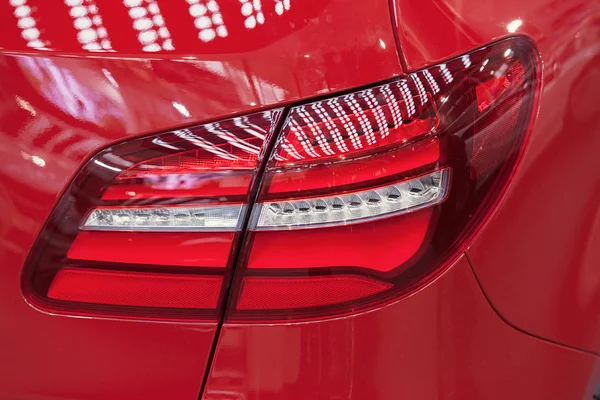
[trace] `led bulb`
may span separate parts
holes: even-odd
[[[101,207],[93,209],[80,228],[84,230],[206,230],[233,230],[237,228],[242,205],[232,206],[194,207],[141,207],[131,208]]]
[[[363,191],[334,196],[302,199],[284,202],[270,202],[260,204],[255,224],[256,230],[267,229],[286,229],[294,227],[314,227],[326,225],[344,225],[381,217],[400,214],[440,203],[444,199],[448,184],[448,169],[444,169],[407,181]]]

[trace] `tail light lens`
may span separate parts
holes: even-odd
[[[39,306],[58,310],[140,316],[215,318],[225,303],[228,320],[284,320],[346,313],[396,299],[424,282],[453,262],[493,210],[511,178],[524,147],[534,111],[537,85],[537,54],[528,39],[510,39],[373,88],[293,107],[288,113],[278,135],[272,135],[280,111],[267,112],[122,143],[97,155],[79,174],[58,205],[31,254],[24,278],[25,291]]]
[[[280,111],[270,111],[161,134],[118,144],[100,153],[87,163],[63,196],[50,218],[31,254],[24,276],[25,293],[38,307],[61,311],[141,317],[215,319],[229,268],[230,253],[234,252],[247,209],[252,184],[256,177],[269,138],[280,115]]]

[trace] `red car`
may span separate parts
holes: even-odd
[[[587,0],[476,1],[458,0],[4,0],[0,2],[0,156],[0,399],[212,399],[491,399],[596,399],[600,394],[600,2]]]

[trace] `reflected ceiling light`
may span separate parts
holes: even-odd
[[[515,33],[522,25],[522,20],[518,19],[516,19],[507,24],[507,31],[510,33]]]

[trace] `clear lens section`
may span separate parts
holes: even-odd
[[[448,186],[448,168],[410,180],[378,188],[335,196],[303,199],[293,201],[264,203],[260,205],[260,213],[256,225],[256,229],[284,229],[294,227],[315,227],[325,225],[343,225],[394,214],[400,214],[436,204],[443,200]]]
[[[233,230],[237,228],[242,206],[237,205],[233,206],[201,207],[178,207],[112,208],[94,208],[80,228],[86,230],[109,230],[113,231],[126,230]]]

